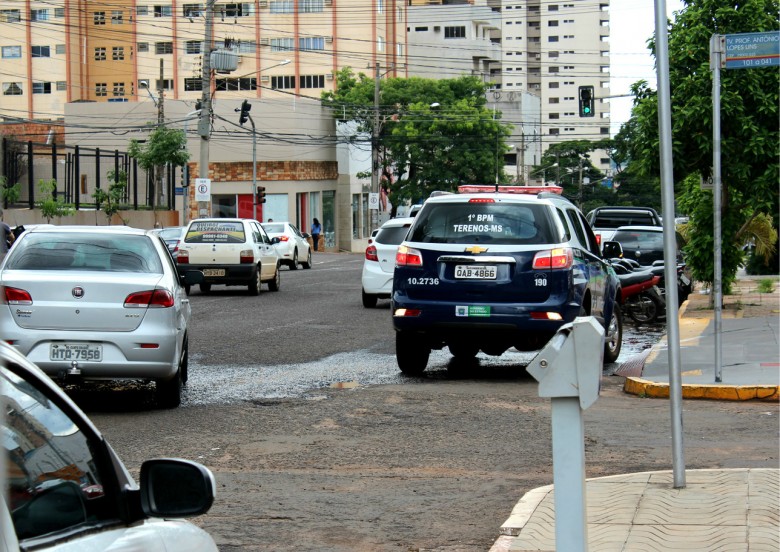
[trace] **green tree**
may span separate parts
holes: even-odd
[[[98,210],[102,209],[107,218],[107,224],[110,225],[113,217],[120,209],[121,202],[124,198],[127,185],[127,174],[120,170],[118,174],[113,170],[108,172],[109,183],[108,190],[101,188],[96,189],[92,195],[95,200],[96,206]],[[126,224],[124,218],[122,223]]]
[[[712,192],[700,190],[700,179],[710,178],[713,152],[712,127],[712,84],[709,66],[709,40],[712,35],[775,31],[780,27],[777,0],[689,0],[670,25],[669,57],[672,111],[674,174],[681,187],[677,205],[690,217],[689,240],[685,248],[695,279],[707,282],[714,280],[713,247],[713,213]],[[775,228],[778,221],[778,113],[780,82],[776,68],[721,70],[721,147],[723,192],[721,212],[723,244],[722,252],[723,288],[727,293],[745,256],[741,247],[745,231],[753,226],[752,221],[763,214],[773,216]],[[637,83],[632,118],[632,143],[628,153],[639,174],[652,178],[659,174],[657,95],[643,83]],[[654,51],[652,39],[648,47]]]
[[[608,198],[612,192],[602,185],[604,174],[594,166],[590,159],[590,152],[604,148],[605,143],[585,140],[571,140],[551,145],[544,153],[539,164],[533,168],[533,174],[543,174],[546,182],[554,182],[563,187],[563,195],[581,206],[582,210],[586,212],[595,207],[609,202]],[[580,174],[581,172],[583,185],[580,187]]]
[[[72,205],[64,203],[61,197],[54,197],[54,192],[56,189],[57,183],[55,179],[49,180],[40,180],[38,186],[42,199],[34,203],[36,208],[40,209],[44,218],[50,223],[52,219],[71,215],[76,211]]]
[[[379,108],[379,136],[377,145],[383,185],[387,190],[394,206],[404,199],[418,200],[426,197],[434,190],[455,191],[460,184],[493,184],[497,176],[502,182],[506,180],[503,170],[504,153],[508,150],[505,139],[511,134],[511,125],[501,123],[501,113],[486,108],[486,85],[478,78],[465,76],[456,79],[392,78],[381,80],[381,104]],[[362,73],[356,76],[350,68],[344,68],[336,74],[337,88],[335,92],[325,92],[322,96],[323,105],[331,108],[335,118],[340,121],[355,121],[360,131],[372,133],[374,125],[374,79]]]
[[[137,159],[140,166],[146,171],[154,173],[156,183],[158,208],[162,200],[164,169],[166,165],[183,166],[189,160],[190,155],[186,148],[187,144],[187,137],[183,130],[171,129],[164,126],[159,126],[152,131],[144,144],[136,140],[131,140],[128,150],[129,156]]]
[[[0,179],[0,197],[5,205],[12,205],[16,203],[20,197],[21,189],[20,182],[13,185],[8,185],[6,177],[2,176]]]

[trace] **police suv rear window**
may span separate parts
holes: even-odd
[[[205,221],[203,222],[193,222],[188,230],[184,241],[187,243],[242,243],[246,242],[244,230],[244,225],[240,222],[227,222]]]
[[[552,238],[557,232],[553,230],[554,224],[550,217],[550,209],[547,205],[507,203],[442,203],[432,204],[417,216],[423,218],[417,221],[408,239],[412,242],[435,243],[487,243],[512,245],[554,243],[559,240]]]

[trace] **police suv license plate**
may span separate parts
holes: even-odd
[[[497,266],[473,265],[455,265],[455,279],[478,279],[495,280],[497,276]]]
[[[50,360],[55,361],[81,361],[102,362],[102,345],[92,344],[66,343],[56,343],[50,345]]]
[[[225,275],[225,269],[203,269],[202,271],[205,277],[224,277]]]

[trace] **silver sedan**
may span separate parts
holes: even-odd
[[[137,379],[155,381],[158,403],[165,408],[179,406],[182,386],[187,380],[188,350],[188,327],[191,311],[183,286],[202,280],[202,273],[192,271],[180,278],[163,241],[147,231],[125,227],[50,226],[32,229],[24,233],[8,254],[0,270],[0,300],[0,338],[12,345],[51,376],[73,380]]]

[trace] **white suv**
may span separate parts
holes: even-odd
[[[259,295],[262,283],[267,283],[270,291],[278,291],[280,287],[280,269],[281,260],[274,246],[278,242],[278,238],[271,239],[258,221],[250,219],[213,218],[215,219],[197,219],[190,222],[179,245],[177,261],[180,274],[192,269],[202,271],[205,279],[200,285],[201,292],[208,293],[213,285],[246,285],[251,295]]]

